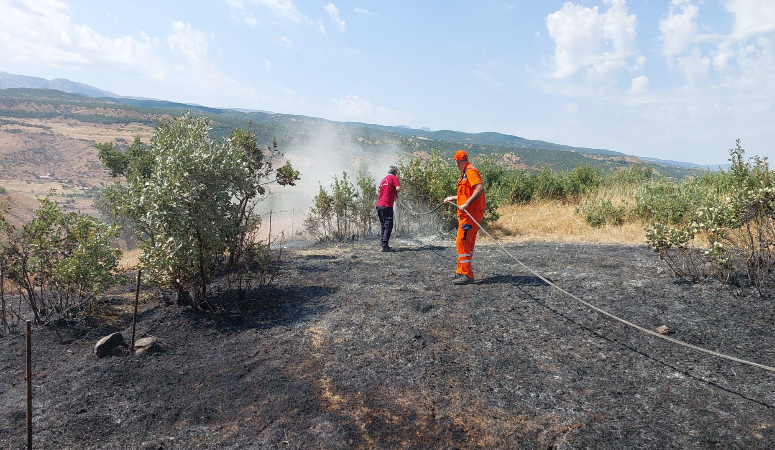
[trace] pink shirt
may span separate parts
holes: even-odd
[[[396,196],[396,187],[400,186],[400,182],[396,176],[389,173],[381,182],[379,188],[379,198],[377,206],[388,207],[393,207]]]

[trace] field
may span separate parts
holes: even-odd
[[[120,140],[130,142],[140,135],[147,142],[152,134],[152,128],[136,124],[122,125],[107,125],[84,122],[59,117],[48,119],[25,118],[12,120],[12,123],[0,124],[0,186],[11,194],[12,218],[17,226],[30,218],[37,203],[35,199],[46,195],[53,189],[55,199],[69,210],[93,214],[92,199],[93,192],[103,183],[111,181],[109,175],[97,158],[95,143]]]
[[[699,353],[659,340],[593,312],[529,274],[481,236],[474,262],[477,284],[454,287],[450,282],[455,260],[452,241],[403,237],[392,240],[397,253],[379,253],[377,241],[329,246],[289,241],[282,276],[260,304],[242,314],[202,313],[164,304],[151,292],[144,294],[138,326],[139,337],[153,335],[163,340],[165,353],[97,359],[92,353],[96,340],[116,330],[131,335],[130,290],[114,293],[106,311],[88,324],[34,329],[35,445],[39,448],[302,448],[773,448],[775,444],[775,373]],[[667,326],[675,339],[772,366],[775,346],[771,338],[775,317],[769,302],[714,282],[696,285],[677,282],[648,248],[638,245],[595,245],[556,243],[505,243],[511,254],[568,292],[648,329]],[[0,337],[0,448],[22,448],[24,441],[24,341],[22,335]]]

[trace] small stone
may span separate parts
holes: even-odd
[[[158,338],[152,336],[139,339],[135,342],[135,354],[140,355],[145,354],[158,353],[163,351],[163,348]]]
[[[96,343],[94,351],[95,355],[99,358],[101,358],[115,354],[114,349],[121,346],[125,346],[123,335],[120,333],[113,333],[113,334],[106,336],[102,338]]]
[[[666,325],[663,325],[655,329],[655,331],[659,334],[664,335],[670,334],[672,331]]]

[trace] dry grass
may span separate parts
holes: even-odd
[[[511,242],[541,241],[591,243],[642,244],[645,242],[644,223],[629,223],[616,227],[608,226],[600,228],[594,228],[589,225],[580,217],[575,214],[576,205],[549,201],[540,201],[524,205],[511,205],[501,206],[498,211],[501,217],[491,227],[496,239]]]
[[[142,252],[142,249],[137,248],[132,250],[126,251],[122,253],[122,256],[119,262],[119,270],[124,271],[128,271],[133,270],[139,267],[140,261],[139,259]]]

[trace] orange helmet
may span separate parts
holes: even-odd
[[[453,159],[457,161],[458,160],[468,160],[468,156],[466,152],[463,150],[458,150],[454,155]]]

